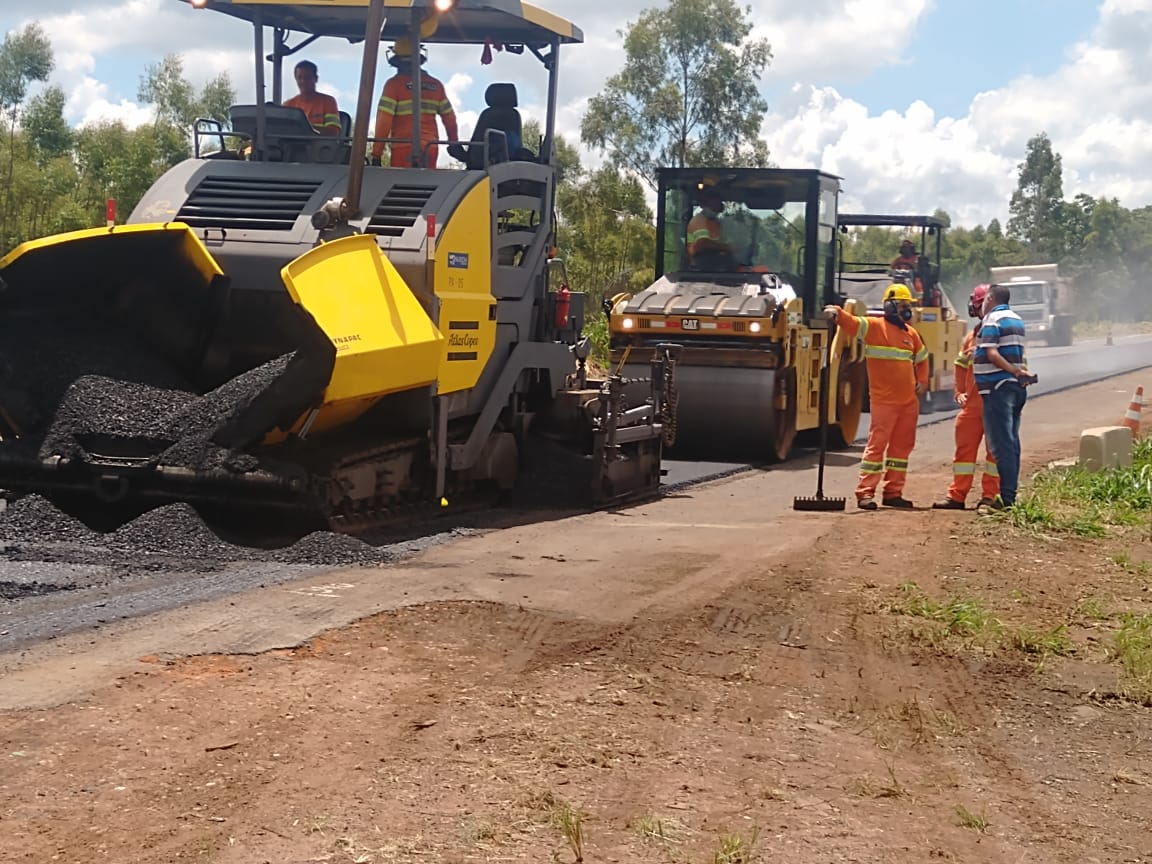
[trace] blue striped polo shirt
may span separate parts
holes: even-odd
[[[1022,369],[1026,369],[1025,340],[1025,328],[1022,319],[1005,303],[993,308],[980,324],[979,337],[973,359],[973,364],[977,389],[982,394],[986,394],[997,388],[1006,381],[1015,381],[1015,376],[991,363],[987,354],[987,348],[996,348],[1004,359]]]

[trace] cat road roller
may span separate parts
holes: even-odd
[[[676,363],[675,424],[668,439],[672,452],[684,458],[785,460],[798,434],[819,429],[820,369],[829,336],[822,306],[843,301],[836,291],[837,215],[840,178],[815,170],[721,168],[665,169],[658,173],[656,283],[635,295],[621,294],[607,301],[612,366],[626,377],[643,375],[663,343],[674,342],[682,348]],[[854,442],[861,413],[864,373],[862,348],[855,341],[836,336],[830,350],[829,441],[838,448]],[[848,307],[863,315],[862,303]]]
[[[111,527],[150,507],[173,502],[307,519],[347,532],[386,524],[400,515],[514,487],[529,468],[550,502],[595,505],[651,494],[658,488],[667,404],[661,397],[673,374],[671,353],[658,345],[643,372],[642,397],[624,400],[622,379],[586,380],[583,297],[553,277],[554,136],[560,47],[583,41],[573,24],[519,0],[297,0],[190,0],[190,15],[221,13],[253,26],[257,101],[232,107],[230,124],[197,123],[194,156],[164,173],[136,206],[126,224],[31,240],[0,259],[0,488],[11,494],[40,493],[69,511]],[[428,165],[427,141],[394,141],[414,153],[410,168],[366,165],[381,40],[427,43],[485,46],[495,42],[546,74],[545,134],[539,150],[508,148],[509,110],[467,142],[447,142],[469,167],[450,171]],[[317,135],[301,110],[279,106],[283,58],[319,37],[355,45],[363,63],[354,124],[339,137]],[[265,33],[273,32],[274,100],[264,102]],[[417,65],[415,112],[421,111]]]

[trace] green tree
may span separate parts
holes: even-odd
[[[126,217],[163,170],[169,141],[149,125],[130,130],[120,120],[106,120],[86,125],[76,133],[76,160],[79,170],[77,202],[93,225],[102,223],[106,198],[116,199],[118,213]]]
[[[18,32],[9,33],[0,47],[0,108],[8,122],[8,167],[3,212],[0,216],[0,246],[8,247],[13,241],[10,216],[13,208],[13,193],[17,156],[17,124],[28,93],[29,86],[34,82],[46,80],[54,67],[54,60],[50,42],[39,24],[34,22]]]
[[[618,291],[647,286],[653,280],[655,239],[652,214],[645,201],[643,186],[637,178],[623,174],[611,166],[603,166],[558,190],[557,203],[560,216],[559,237],[569,264],[572,281],[587,293],[593,308],[599,308],[601,299]]]
[[[609,79],[603,91],[591,99],[580,129],[583,143],[606,152],[615,163],[655,185],[655,168],[708,165],[766,165],[768,160],[767,146],[758,134],[768,105],[758,91],[758,82],[772,55],[767,41],[751,38],[751,7],[740,8],[734,0],[670,0],[668,7],[645,10],[623,33],[625,58],[624,68]]]
[[[64,156],[70,154],[73,141],[73,133],[64,116],[64,110],[66,98],[63,89],[56,85],[45,89],[30,100],[23,116],[22,127],[38,161],[42,163],[47,160]]]
[[[1011,198],[1008,231],[1010,237],[1021,240],[1027,244],[1034,257],[1047,260],[1058,260],[1067,250],[1066,224],[1062,182],[1062,160],[1060,154],[1054,152],[1048,136],[1042,132],[1027,141],[1025,160],[1019,165],[1018,186]]]
[[[579,177],[582,170],[578,149],[561,136],[557,136],[555,144],[555,160],[554,164],[557,172],[557,184],[561,187]],[[522,139],[525,147],[533,152],[537,152],[542,142],[543,134],[539,121],[534,118],[529,118],[524,122],[522,130]]]
[[[153,106],[155,112],[153,130],[157,145],[156,166],[159,173],[191,155],[191,135],[194,122],[199,117],[227,122],[228,108],[235,100],[235,93],[227,73],[222,73],[207,83],[199,94],[185,76],[181,56],[169,53],[159,62],[148,67],[140,82],[137,98]]]

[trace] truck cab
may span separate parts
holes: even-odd
[[[1074,317],[1071,310],[1071,284],[1060,276],[1056,264],[990,267],[991,283],[1005,285],[1010,289],[1012,308],[1024,323],[1028,338],[1041,338],[1050,346],[1067,346],[1072,344]]]

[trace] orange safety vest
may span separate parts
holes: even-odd
[[[283,103],[285,107],[293,107],[301,109],[307,115],[309,123],[318,131],[323,131],[334,128],[338,133],[341,125],[337,103],[334,97],[318,92],[310,97],[298,95],[287,100]]]
[[[386,82],[379,102],[374,137],[378,139],[393,138],[411,141],[413,134],[413,116],[412,79],[408,73],[398,73]],[[438,138],[437,116],[443,119],[448,138],[453,139],[457,137],[455,114],[442,82],[427,74],[421,76],[421,100],[420,139],[422,146]],[[394,167],[411,167],[412,148],[410,144],[393,142],[391,146],[390,164]],[[426,148],[429,168],[436,166],[438,147],[433,145]],[[373,158],[381,158],[385,144],[381,141],[375,141],[372,148]]]
[[[837,319],[838,326],[850,336],[854,336],[863,342],[869,385],[870,402],[881,404],[903,405],[917,401],[916,383],[928,388],[928,352],[918,332],[911,326],[900,327],[884,318],[852,316],[840,308]]]
[[[981,397],[975,383],[975,377],[973,371],[973,359],[979,328],[977,327],[966,335],[959,353],[954,362],[954,388],[957,393],[967,394],[967,405],[977,406],[981,405]]]
[[[719,242],[721,238],[721,223],[717,218],[701,212],[691,219],[687,228],[687,250],[690,257],[694,258],[698,252],[701,241],[710,240]]]

